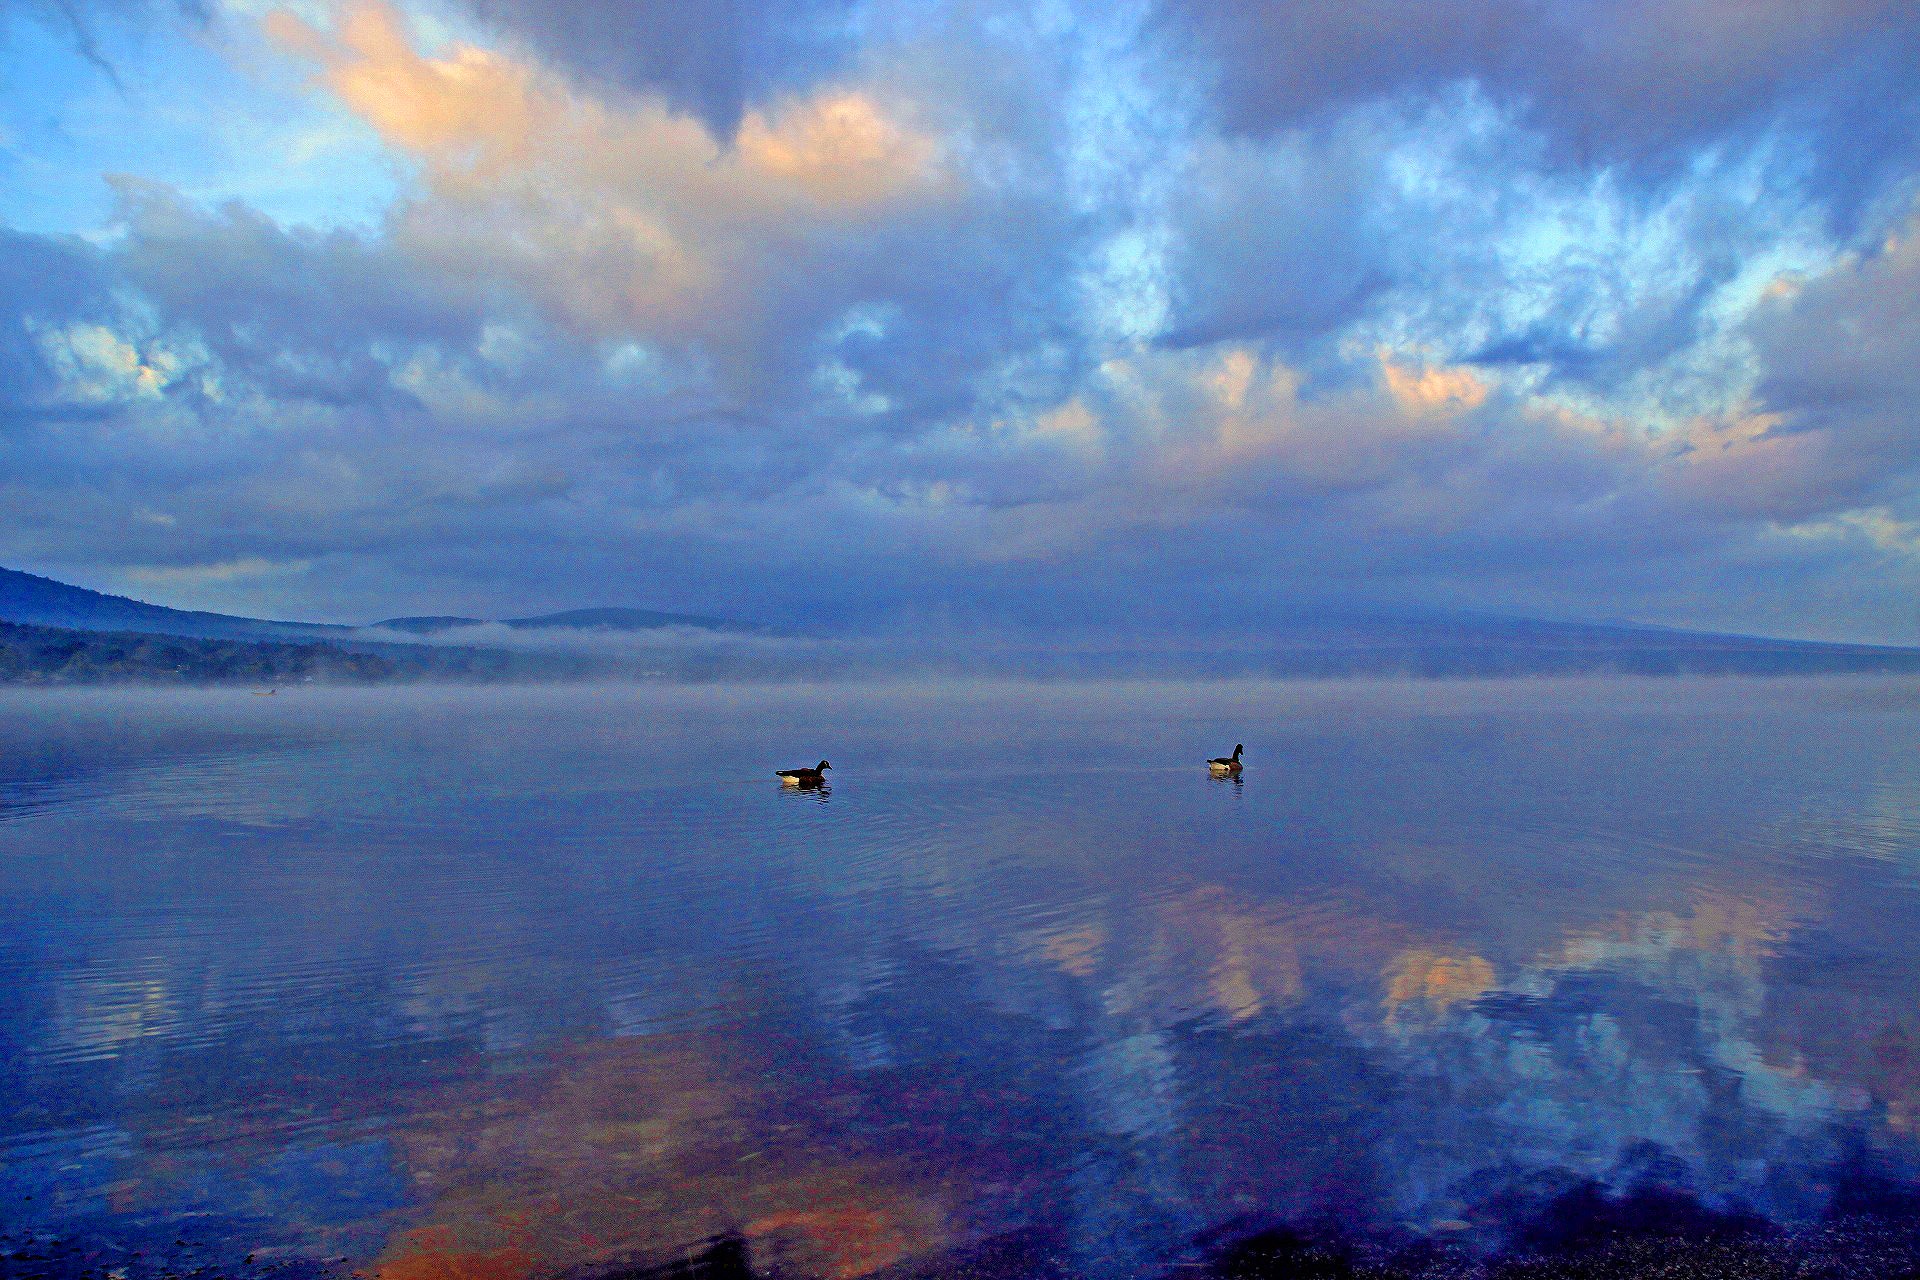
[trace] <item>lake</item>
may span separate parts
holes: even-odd
[[[0,714],[0,1272],[524,1277],[609,1274],[693,1260],[789,1275],[1167,1275],[1246,1267],[1261,1247],[1462,1275],[1646,1227],[1736,1250],[1905,1249],[1920,1148],[1920,681],[1868,677],[1822,680],[699,686],[4,692]],[[771,772],[830,757],[827,789],[782,789]],[[1247,744],[1244,779],[1210,778],[1203,760]]]

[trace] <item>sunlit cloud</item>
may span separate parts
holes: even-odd
[[[401,211],[394,232],[408,251],[452,269],[504,274],[567,324],[604,334],[742,343],[764,323],[759,296],[775,273],[793,266],[782,254],[812,255],[807,242],[817,230],[850,218],[857,224],[897,203],[937,199],[951,183],[934,140],[891,118],[875,99],[855,89],[828,88],[812,99],[792,99],[746,114],[735,137],[716,137],[706,123],[654,99],[612,106],[587,96],[549,70],[463,43],[431,56],[420,51],[400,12],[379,3],[347,7],[329,32],[282,13],[269,16],[266,27],[285,48],[320,65],[323,85],[397,148],[425,162],[426,193]]]
[[[1403,12],[1223,14],[1176,5],[974,22],[942,5],[776,0],[708,15],[644,3],[593,9],[634,46],[614,57],[567,23],[509,0],[431,7],[373,2],[211,7],[183,27],[165,6],[108,6],[97,29],[147,41],[154,67],[224,57],[312,175],[358,165],[343,199],[372,218],[268,213],[244,196],[276,176],[258,159],[190,192],[138,171],[111,175],[109,223],[0,239],[0,377],[11,524],[0,557],[52,572],[300,560],[311,575],[170,585],[182,603],[366,618],[533,587],[555,608],[602,602],[607,564],[639,603],[788,622],[1019,613],[1034,601],[1087,626],[1138,617],[1141,596],[1167,621],[1251,620],[1283,600],[1487,609],[1912,639],[1906,534],[1920,516],[1920,455],[1911,422],[1920,105],[1891,60],[1918,37],[1904,8],[1867,2],[1737,15],[1728,6],[1471,7],[1488,39],[1407,28]],[[33,130],[0,116],[17,152],[43,162]]]

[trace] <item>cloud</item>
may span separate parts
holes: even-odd
[[[406,177],[376,224],[322,231],[127,175],[113,177],[115,219],[86,238],[0,234],[0,496],[12,514],[0,558],[129,582],[156,571],[184,603],[297,616],[518,612],[614,601],[820,625],[1245,626],[1321,604],[1488,608],[1892,635],[1914,575],[1913,286],[1910,167],[1864,177],[1857,228],[1836,225],[1795,70],[1831,105],[1842,74],[1814,57],[1907,38],[1893,10],[1821,8],[1809,34],[1789,33],[1765,6],[1738,39],[1723,8],[1599,6],[1571,52],[1570,8],[1486,2],[1473,20],[1420,36],[1399,7],[1276,7],[1291,59],[1334,58],[1326,81],[1279,88],[1215,49],[1213,83],[1193,82],[1195,41],[1278,39],[1177,7],[977,21],[944,6],[865,5],[817,13],[839,52],[799,58],[698,108],[642,71],[595,70],[506,6],[471,27],[376,3],[266,19],[269,50],[340,128],[372,132]],[[1642,47],[1683,18],[1712,27],[1690,59],[1731,71],[1721,99],[1667,103],[1586,159],[1509,61],[1526,49],[1594,80],[1556,107],[1590,123],[1667,53]],[[1862,74],[1844,84],[1885,104],[1893,138],[1906,96]],[[205,565],[308,565],[303,573],[208,576]],[[1742,107],[1752,68],[1788,78]],[[634,8],[634,23],[707,22]]]
[[[38,329],[46,323],[83,323],[102,314],[101,297],[106,274],[96,249],[78,240],[30,235],[0,229],[0,409],[10,420],[26,406],[57,394],[58,375],[50,363]]]
[[[1382,149],[1362,125],[1352,125],[1325,135],[1296,135],[1268,144],[1214,137],[1199,142],[1187,159],[1173,252],[1173,315],[1163,342],[1182,346],[1259,334],[1298,342],[1318,338],[1358,318],[1399,272],[1380,252],[1378,216],[1387,179],[1381,170]]]
[[[1253,134],[1291,127],[1360,102],[1432,93],[1448,85],[1472,80],[1537,123],[1570,162],[1673,163],[1686,146],[1735,130],[1784,121],[1832,130],[1835,141],[1857,115],[1878,115],[1885,126],[1885,73],[1911,63],[1920,35],[1920,18],[1900,0],[1688,0],[1670,4],[1639,0],[1470,0],[1445,11],[1378,0],[1339,5],[1293,4],[1222,6],[1175,0],[1166,6],[1164,24],[1213,66],[1218,100],[1230,127]],[[1873,130],[1867,144],[1911,148],[1912,104],[1901,102],[1899,137]]]
[[[532,0],[465,0],[475,15],[523,42],[529,49],[589,82],[661,97],[671,107],[695,115],[722,135],[736,131],[748,109],[781,91],[803,90],[812,80],[836,69],[852,56],[854,21],[859,6],[849,0],[728,0],[719,3],[692,5],[666,0],[595,0],[556,6]]]
[[[1003,308],[1028,288],[1011,273],[1038,265],[1024,251],[1048,252],[1049,225],[1060,221],[1017,186],[968,170],[951,136],[879,85],[837,84],[748,111],[730,138],[653,98],[605,104],[544,69],[463,44],[431,57],[417,51],[395,10],[363,5],[327,34],[280,15],[270,27],[279,40],[320,63],[324,86],[423,167],[421,193],[395,210],[389,233],[397,250],[446,276],[483,279],[530,303],[545,321],[584,338],[637,340],[685,376],[707,376],[716,394],[741,413],[800,384],[827,385],[856,410],[901,407],[958,391],[885,365],[889,339],[942,340],[956,379],[975,376],[1000,353],[967,347],[1034,320]]]
[[[1920,215],[1916,215],[1864,252],[1847,257],[1816,277],[1783,277],[1753,321],[1767,372],[1762,388],[1771,405],[1804,413],[1824,427],[1866,421],[1883,430],[1891,426],[1884,415],[1906,411],[1920,384]],[[1905,432],[1888,432],[1885,443],[1910,449],[1920,443]]]
[[[195,24],[205,24],[211,18],[204,0],[19,0],[19,9],[67,37],[78,54],[94,66],[117,87],[121,86],[118,68],[102,47],[102,25],[139,29],[181,18]]]

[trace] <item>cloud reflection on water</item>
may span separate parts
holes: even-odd
[[[1025,722],[1007,705],[846,708],[834,692],[655,691],[638,702],[491,692],[326,702],[343,735],[329,748],[231,771],[232,806],[46,809],[21,822],[0,963],[18,985],[0,999],[0,1043],[20,1070],[0,1133],[16,1184],[70,1183],[64,1204],[23,1220],[58,1226],[253,1206],[246,1247],[338,1248],[393,1280],[452,1273],[531,1277],[623,1258],[655,1260],[727,1231],[795,1274],[864,1276],[1026,1232],[1074,1273],[1130,1275],[1192,1255],[1195,1238],[1223,1223],[1335,1220],[1499,1248],[1532,1206],[1588,1179],[1623,1190],[1649,1180],[1786,1222],[1817,1217],[1849,1160],[1913,1177],[1920,1085],[1911,1015],[1920,909],[1896,847],[1914,848],[1915,777],[1879,707],[1814,699],[1830,730],[1744,686],[1695,690],[1651,718],[1615,720],[1564,688],[1553,737],[1503,690],[1463,694],[1464,713],[1411,704],[1351,728],[1344,694],[1267,691],[1249,718],[1288,738],[1288,771],[1230,790],[1128,761],[1193,755],[1139,733],[1192,692],[1064,695]],[[830,717],[852,763],[832,806],[675,768],[673,742],[734,732],[811,736]],[[955,761],[887,757],[899,714],[923,721]],[[105,1120],[119,1136],[96,1157],[32,1160]],[[1108,771],[1048,771],[1066,736],[1092,740]],[[286,777],[302,775],[296,824],[253,819]],[[73,895],[103,903],[114,928],[87,930]],[[1578,792],[1552,793],[1570,758],[1586,767]],[[102,852],[73,859],[77,832]]]

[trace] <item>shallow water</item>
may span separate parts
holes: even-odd
[[[1303,1222],[1493,1257],[1570,1188],[1674,1188],[1708,1207],[1789,1225],[1821,1221],[1848,1185],[1920,1186],[1920,682],[1556,681],[1159,686],[709,687],[0,694],[0,1230],[15,1258],[52,1242],[97,1266],[325,1269],[509,1277],[668,1259],[723,1233],[744,1239],[756,1268],[842,1277],[931,1265],[1010,1239],[1035,1266],[1089,1277],[1153,1274],[1196,1259],[1231,1234]],[[770,771],[829,756],[823,792],[782,790]],[[1244,781],[1210,779],[1200,761],[1247,743]]]

